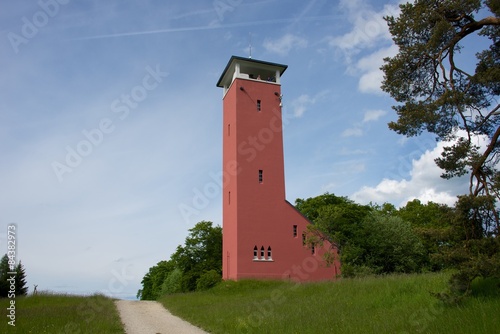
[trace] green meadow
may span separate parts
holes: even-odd
[[[7,323],[12,320],[5,316],[10,303],[9,299],[0,299],[0,305],[4,315],[0,324],[0,333],[32,333],[36,334],[47,333],[67,334],[118,333],[125,333],[113,300],[101,295],[85,296],[80,296],[46,293],[38,293],[40,294],[16,298],[15,323],[15,328]]]
[[[431,294],[445,290],[449,274],[398,275],[352,279],[343,279],[333,282],[298,284],[288,282],[266,281],[255,281],[223,282],[209,291],[164,296],[158,300],[173,313],[212,333],[413,333],[499,333],[500,325],[500,289],[496,280],[475,280],[473,295],[458,305],[446,305]]]
[[[396,275],[350,279],[342,279],[332,282],[297,284],[291,282],[246,280],[237,282],[226,281],[207,291],[163,296],[159,301],[173,313],[212,333],[400,333],[498,333],[500,326],[500,289],[498,280],[475,280],[473,287],[473,294],[458,305],[447,305],[432,295],[447,288],[448,273],[416,275]],[[7,316],[0,324],[0,333],[125,333],[113,300],[101,295],[81,296],[42,293],[16,299],[16,328],[9,325]],[[5,315],[10,300],[1,298],[0,304]]]

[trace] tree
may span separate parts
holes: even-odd
[[[9,263],[9,259],[6,253],[0,261],[0,297],[7,297],[11,293],[10,290],[11,284],[6,280],[14,274],[7,274],[10,272],[15,272],[14,282],[15,286],[15,295],[18,296],[27,295],[28,289],[26,280],[26,276],[25,269],[20,260],[13,268]]]
[[[201,221],[188,231],[191,233],[186,237],[184,246],[178,246],[176,251],[171,257],[177,268],[181,269],[183,273],[182,285],[183,291],[192,291],[196,290],[197,281],[204,272],[214,270],[222,276],[222,228],[219,226],[212,227],[213,222],[205,221]]]
[[[394,213],[399,217],[405,221],[410,223],[415,234],[418,235],[424,246],[426,251],[425,262],[426,269],[434,271],[444,269],[446,265],[439,256],[443,250],[451,245],[456,243],[457,239],[452,240],[453,228],[452,219],[453,221],[454,210],[446,205],[430,202],[423,204],[417,199],[409,202]]]
[[[0,263],[0,297],[7,297],[9,292],[9,284],[7,280],[8,277],[7,274],[10,271],[8,262],[9,260],[7,256],[7,254],[6,254],[1,258]]]
[[[162,285],[161,295],[171,294],[175,293],[182,292],[182,284],[181,286],[183,273],[180,269],[176,268],[168,274],[164,281]]]
[[[202,221],[189,230],[190,234],[186,237],[184,246],[179,245],[168,261],[161,261],[149,269],[148,273],[144,276],[141,282],[143,288],[138,291],[137,296],[142,300],[155,300],[163,294],[192,291],[196,290],[198,281],[205,273],[210,272],[209,278],[213,281],[216,274],[221,277],[222,271],[222,228],[219,226],[212,226],[212,222]],[[202,282],[202,286],[206,287],[208,283]],[[207,282],[207,276],[203,279]]]
[[[361,264],[372,269],[376,274],[389,273],[406,273],[421,272],[424,261],[425,249],[421,241],[412,228],[410,223],[404,221],[399,217],[386,215],[375,211],[367,215],[363,223],[363,237],[361,240],[360,248],[364,250]]]
[[[16,295],[19,296],[23,296],[27,295],[28,289],[26,280],[26,276],[25,269],[20,260],[18,264],[16,267],[16,281],[15,279],[16,285]]]
[[[442,177],[447,179],[468,174],[470,178],[469,195],[460,198],[456,206],[454,232],[455,243],[450,244],[443,257],[448,263],[459,270],[450,280],[450,292],[457,295],[469,293],[472,279],[479,277],[500,277],[499,271],[494,269],[494,264],[499,264],[499,242],[500,218],[497,204],[500,199],[500,173],[498,169],[500,158],[500,7],[499,0],[448,0],[444,1],[417,0],[400,6],[401,14],[397,17],[386,17],[391,35],[399,50],[395,57],[384,59],[385,63],[382,67],[385,75],[381,88],[391,95],[398,104],[392,108],[398,113],[398,121],[389,123],[390,129],[407,136],[420,135],[424,130],[436,135],[437,139],[450,142],[436,162],[443,171]],[[475,65],[460,53],[464,49],[469,53],[476,51]],[[476,50],[471,48],[485,44],[489,46]]]
[[[159,261],[155,266],[151,267],[141,281],[142,287],[138,292],[137,296],[142,300],[156,300],[161,294],[163,282],[170,272],[172,272],[175,268],[175,264],[171,261]]]
[[[329,242],[331,246],[337,248],[340,258],[341,263],[344,264],[345,260],[349,261],[350,257],[355,257],[358,250],[356,241],[359,236],[361,225],[364,218],[372,209],[368,206],[359,205],[346,197],[339,197],[333,194],[326,193],[313,198],[304,199],[297,199],[295,203],[298,210],[308,218],[314,224],[308,225],[306,235],[306,243],[308,246],[317,245],[323,245],[324,240]],[[332,249],[325,253],[325,259],[327,263],[332,263],[334,259]]]
[[[441,249],[440,256],[441,262],[446,263],[448,267],[457,269],[451,277],[448,291],[437,295],[446,301],[459,301],[471,292],[471,284],[474,279],[479,278],[495,278],[500,279],[500,239],[497,237],[488,237],[488,225],[493,223],[494,219],[489,208],[490,200],[482,196],[463,195],[459,197],[455,207],[453,218],[451,222],[453,226],[450,238],[450,242]]]
[[[395,57],[385,59],[382,69],[385,75],[382,89],[390,94],[398,104],[393,107],[398,115],[398,121],[389,123],[390,129],[407,136],[417,136],[425,130],[436,135],[438,139],[454,143],[444,148],[441,158],[435,159],[438,166],[444,170],[442,177],[449,178],[470,173],[470,194],[474,196],[485,195],[491,202],[490,209],[495,218],[496,235],[500,225],[499,215],[493,203],[500,198],[500,174],[497,167],[500,156],[500,107],[499,103],[500,85],[500,5],[497,0],[451,0],[445,1],[417,0],[400,6],[401,12],[399,17],[386,17],[391,35],[399,50]],[[461,56],[461,50],[466,47],[468,52],[472,45],[482,45],[488,41],[489,47],[476,52],[476,65],[467,61],[468,57]],[[486,147],[480,147],[477,143],[478,138],[486,139]],[[480,38],[482,43],[471,43]]]

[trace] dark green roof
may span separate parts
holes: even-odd
[[[255,67],[264,67],[275,68],[280,70],[280,77],[284,73],[288,66],[286,65],[275,63],[248,58],[236,56],[232,56],[226,66],[219,79],[217,83],[217,87],[224,87],[223,82],[228,70],[231,68],[234,62],[238,61],[242,63],[246,63],[248,65],[252,64],[258,65]]]

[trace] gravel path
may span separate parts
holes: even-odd
[[[199,328],[194,326],[178,317],[174,316],[158,302],[152,301],[138,301],[118,300],[116,303],[121,319],[125,326],[125,332],[128,334],[165,334],[169,333],[182,334],[197,334],[206,333]]]

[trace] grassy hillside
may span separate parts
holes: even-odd
[[[88,297],[42,293],[34,296],[16,298],[16,315],[15,328],[7,324],[10,319],[5,316],[7,308],[9,304],[9,299],[0,299],[0,306],[2,310],[2,320],[0,323],[0,333],[66,333],[70,334],[105,333],[125,333],[115,306],[112,299],[99,295],[90,296]]]
[[[425,274],[426,275],[391,276],[378,278],[346,279],[335,282],[315,283],[299,285],[285,282],[257,281],[224,282],[210,291],[165,296],[159,300],[173,313],[213,333],[392,333],[497,333],[500,326],[500,291],[497,282],[489,281],[475,282],[474,295],[459,306],[445,306],[429,293],[444,291],[449,276],[445,274]]]

